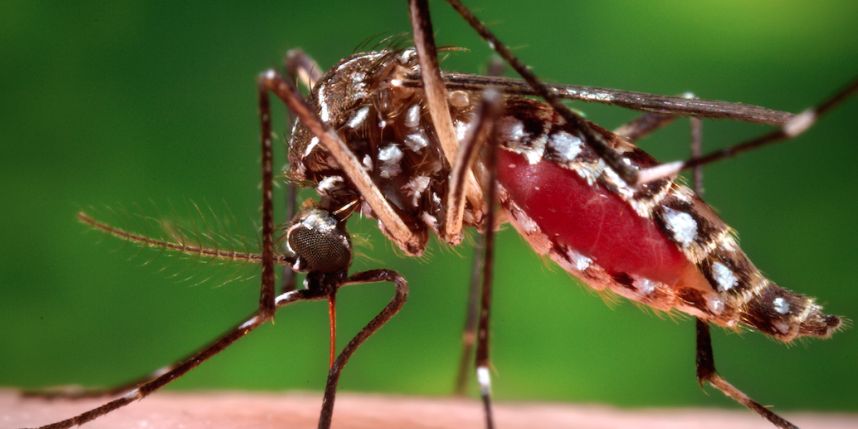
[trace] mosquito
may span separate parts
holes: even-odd
[[[544,84],[459,0],[446,1],[523,80],[440,72],[427,0],[408,0],[414,47],[363,52],[347,57],[325,73],[303,51],[290,51],[283,72],[269,69],[258,76],[262,163],[262,253],[247,253],[155,239],[124,230],[80,212],[79,220],[97,230],[137,244],[208,258],[246,262],[262,266],[258,309],[208,346],[144,378],[109,390],[43,393],[56,396],[117,396],[105,405],[41,428],[67,428],[85,423],[141,399],[184,374],[273,318],[278,309],[304,301],[327,300],[331,322],[330,366],[318,426],[331,427],[339,377],[354,352],[402,308],[408,295],[408,283],[399,273],[385,268],[350,274],[353,247],[345,222],[356,213],[376,219],[383,234],[407,255],[421,256],[432,234],[452,246],[460,245],[467,227],[483,233],[463,340],[463,356],[474,354],[474,365],[488,429],[494,427],[491,398],[490,327],[494,237],[496,228],[508,222],[539,254],[547,257],[592,288],[621,296],[659,310],[680,312],[696,317],[697,377],[781,428],[796,427],[732,385],[716,371],[709,329],[712,324],[735,330],[747,327],[786,343],[802,337],[827,338],[842,326],[842,318],[825,313],[814,299],[781,287],[762,275],[741,249],[733,232],[701,198],[703,165],[798,136],[814,124],[818,118],[858,91],[858,79],[818,104],[796,114],[743,104],[599,88]],[[392,282],[395,291],[389,302],[337,354],[334,348],[336,297],[339,288],[377,282]],[[289,141],[288,165],[290,220],[279,230],[273,216],[274,178],[270,95],[282,100],[297,119]],[[633,144],[636,140],[682,116],[692,118],[692,158],[662,164]],[[775,130],[714,152],[702,153],[700,120],[709,117],[774,125]],[[585,100],[643,111],[643,115],[611,132],[566,107],[563,100]],[[298,184],[314,186],[319,199],[299,209],[294,197]],[[693,169],[694,190],[676,179],[680,172]],[[284,267],[282,291],[276,291],[276,267]],[[294,273],[307,273],[302,289],[296,287]],[[299,82],[311,90],[309,99],[304,99],[295,84]],[[276,248],[278,230],[288,245],[284,251]],[[464,359],[459,374],[470,371],[470,359]]]

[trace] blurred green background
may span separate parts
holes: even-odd
[[[66,384],[111,385],[144,374],[196,349],[250,313],[258,300],[256,279],[217,286],[236,272],[253,275],[255,270],[220,268],[143,251],[91,232],[75,221],[74,212],[83,207],[126,207],[128,212],[156,216],[173,211],[190,218],[189,200],[236,214],[232,232],[253,236],[259,201],[255,75],[266,67],[276,66],[287,49],[301,46],[327,68],[368,38],[408,32],[406,1],[275,1],[235,4],[204,2],[56,2],[9,0],[0,3],[0,117],[2,212],[0,234],[0,385],[26,387]],[[546,80],[674,94],[690,90],[703,97],[748,102],[797,112],[842,85],[858,73],[858,3],[850,0],[825,2],[789,1],[507,2],[467,1]],[[622,301],[610,305],[558,269],[536,257],[510,228],[499,235],[494,324],[495,393],[499,399],[589,402],[631,406],[732,406],[718,392],[702,393],[694,379],[693,320],[658,316]],[[855,286],[858,147],[854,138],[858,101],[853,99],[797,140],[707,168],[707,199],[740,234],[745,248],[757,265],[782,285],[815,296],[833,313],[858,318],[858,290]],[[469,247],[449,250],[433,243],[427,258],[403,258],[382,239],[371,221],[355,221],[354,230],[370,240],[354,270],[385,266],[401,271],[410,281],[412,292],[405,310],[362,348],[343,375],[343,390],[442,395],[450,393],[457,363],[469,266]],[[783,409],[858,410],[858,333],[853,327],[827,341],[804,341],[788,347],[755,333],[713,332],[718,369],[730,380],[764,403]],[[296,305],[280,313],[275,326],[267,325],[168,388],[173,389],[322,389],[327,365],[326,307],[321,303]],[[489,56],[488,48],[442,2],[432,2],[438,43],[472,48],[447,60],[447,69],[479,73]],[[339,300],[341,343],[378,309],[390,295],[389,285],[345,289]],[[684,120],[641,143],[664,161],[687,154],[688,128]],[[706,144],[712,149],[764,131],[761,126],[709,121],[705,123]],[[635,115],[622,109],[575,105],[611,128]],[[145,223],[129,217],[131,229]]]

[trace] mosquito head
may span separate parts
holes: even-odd
[[[352,255],[350,238],[345,228],[344,222],[338,219],[328,211],[314,208],[303,212],[288,229],[286,233],[287,242],[290,250],[295,253],[298,258],[295,265],[298,270],[326,273],[344,271],[349,267]]]

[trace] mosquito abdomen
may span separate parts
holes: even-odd
[[[501,123],[502,146],[498,151],[498,179],[501,203],[509,213],[513,225],[538,253],[548,256],[569,272],[597,290],[607,290],[660,310],[678,310],[726,327],[747,326],[786,342],[802,336],[827,337],[842,324],[838,317],[824,314],[813,299],[781,288],[763,276],[740,249],[732,230],[701,200],[688,188],[671,180],[662,180],[637,189],[627,185],[587,147],[578,135],[571,134],[551,116],[526,100],[512,103]],[[638,148],[601,129],[630,165],[640,169],[657,164],[655,160]]]

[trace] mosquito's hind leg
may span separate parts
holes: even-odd
[[[727,396],[750,409],[756,412],[776,426],[785,429],[797,429],[797,427],[749,397],[724,379],[718,374],[715,368],[714,356],[711,341],[710,329],[707,322],[695,317],[696,339],[696,373],[699,384],[708,383],[719,390]],[[702,121],[698,118],[691,118],[691,157],[698,157],[702,152]],[[704,191],[702,166],[697,165],[693,169],[692,174],[694,191],[702,198]]]
[[[474,238],[473,255],[466,308],[466,315],[462,333],[462,347],[454,389],[454,393],[461,396],[466,394],[470,368],[474,357],[474,349],[476,337],[479,307],[479,301],[484,261],[484,238],[477,233]]]
[[[847,85],[817,105],[809,107],[802,112],[793,116],[778,129],[754,138],[709,153],[705,155],[697,155],[683,161],[677,161],[663,164],[640,171],[637,183],[644,183],[675,175],[684,170],[702,166],[723,159],[733,157],[739,154],[772,144],[787,141],[802,134],[815,124],[820,117],[858,92],[858,77]]]
[[[717,373],[714,362],[709,325],[704,321],[696,318],[696,364],[698,381],[702,384],[707,383],[716,388],[732,399],[757,413],[779,428],[786,429],[798,429],[798,427],[751,398],[728,382]]]

